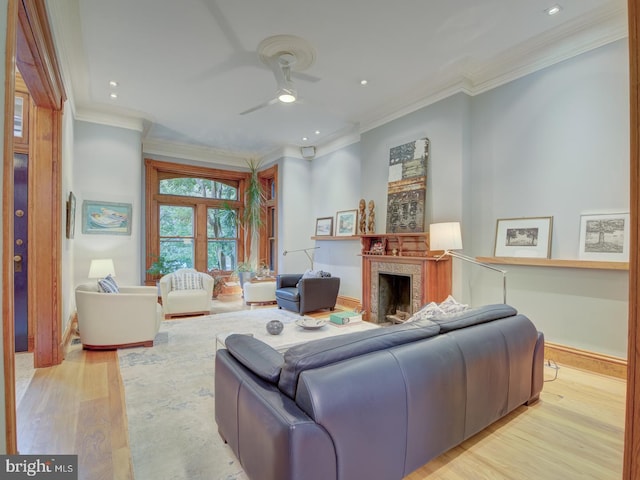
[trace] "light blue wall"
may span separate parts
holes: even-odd
[[[353,144],[338,151],[319,157],[312,162],[311,207],[312,226],[310,231],[312,235],[315,231],[315,222],[317,218],[326,217],[333,217],[334,233],[336,225],[336,212],[341,211],[358,209],[362,188],[361,155],[360,144]],[[315,261],[314,268],[329,271],[332,275],[341,278],[340,295],[355,298],[360,298],[362,289],[361,276],[361,260],[358,254],[361,250],[359,240],[321,241],[312,242],[308,240],[309,245],[319,247],[315,252]]]
[[[361,138],[361,197],[375,200],[377,207],[377,232],[385,232],[388,157],[390,148],[426,136],[431,140],[431,156],[428,172],[426,222],[461,221],[466,255],[493,256],[496,218],[554,216],[552,258],[577,259],[580,214],[629,210],[628,55],[626,41],[618,41],[474,97],[458,94],[364,133]],[[628,272],[508,266],[508,302],[530,317],[545,334],[547,341],[626,358]],[[501,275],[454,259],[453,292],[460,300],[475,305],[502,302]],[[343,283],[356,286],[361,280],[356,268],[343,276]],[[313,185],[321,184],[326,171],[314,168]],[[326,269],[340,268],[340,264],[327,262]],[[332,178],[341,177],[339,170],[331,169]],[[362,294],[348,289],[352,296],[360,298]],[[326,160],[321,157],[313,160],[314,165]],[[340,248],[340,242],[333,242],[331,249]]]
[[[473,160],[471,164],[471,229],[473,236],[466,253],[477,256],[491,256],[494,248],[496,218],[553,216],[552,258],[578,259],[580,214],[629,211],[629,118],[628,51],[626,41],[618,41],[472,98],[472,132]],[[628,272],[508,266],[508,301],[521,311],[531,316],[549,341],[626,358],[628,279]],[[499,300],[500,294],[495,272],[476,272],[471,287],[471,302],[477,304]]]

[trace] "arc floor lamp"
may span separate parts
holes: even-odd
[[[499,272],[502,274],[503,282],[503,303],[507,304],[506,289],[506,275],[507,271],[478,261],[471,257],[455,251],[463,248],[462,243],[460,222],[445,222],[432,224],[431,223],[429,231],[429,249],[433,251],[443,250],[444,252],[437,260],[447,255]]]

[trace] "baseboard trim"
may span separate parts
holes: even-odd
[[[336,304],[349,310],[362,310],[362,305],[359,299],[351,297],[342,296],[338,296]]]
[[[68,350],[69,349],[73,334],[77,329],[77,312],[74,312],[71,316],[70,321],[67,323],[65,331],[62,337],[62,341],[59,347],[60,348],[61,356],[60,358],[64,359]]]
[[[623,379],[627,379],[627,361],[621,358],[592,352],[562,345],[545,342],[545,359],[553,360],[558,363],[596,373]]]

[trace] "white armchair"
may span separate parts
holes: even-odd
[[[214,280],[210,275],[191,269],[180,269],[172,273],[163,276],[159,282],[165,318],[170,318],[178,316],[183,316],[206,315],[210,314],[214,284]]]
[[[152,346],[155,337],[159,330],[162,319],[162,307],[158,302],[156,287],[133,286],[127,287],[119,287],[119,293],[104,293],[99,291],[97,283],[77,285],[75,292],[79,331],[82,344],[84,349],[116,349],[120,347],[137,346]]]

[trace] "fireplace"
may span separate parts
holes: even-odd
[[[451,293],[451,261],[448,256],[439,260],[428,250],[428,233],[416,233],[414,234],[393,234],[365,235],[361,236],[362,248],[362,301],[365,318],[374,323],[388,322],[387,315],[394,315],[398,310],[412,314],[431,301],[441,302]],[[374,244],[385,244],[385,250],[380,252],[370,247]]]
[[[411,315],[413,311],[411,304],[411,275],[399,275],[388,273],[378,273],[378,318],[382,321],[386,320],[397,321],[394,319],[401,319],[403,314],[407,314]]]

